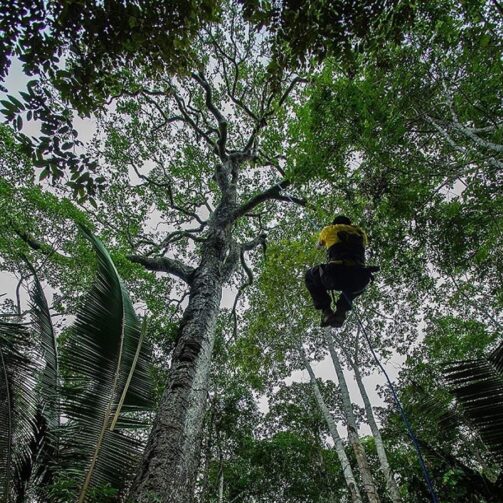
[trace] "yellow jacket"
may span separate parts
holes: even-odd
[[[339,243],[343,240],[339,234],[341,232],[361,237],[365,247],[367,244],[367,236],[365,232],[359,227],[355,225],[336,224],[324,227],[320,232],[318,245],[327,249],[334,245]]]

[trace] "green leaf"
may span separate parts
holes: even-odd
[[[495,351],[486,359],[471,360],[452,363],[448,364],[444,372],[445,377],[452,391],[463,407],[466,415],[472,424],[477,428],[484,442],[500,464],[503,463],[503,343],[501,343]]]
[[[9,95],[8,98],[17,108],[19,110],[23,111],[25,108],[24,104],[18,100],[18,99],[13,96]]]
[[[33,354],[31,337],[28,330],[23,324],[13,323],[7,323],[0,321],[0,422],[1,426],[0,431],[0,497],[6,501],[18,495],[19,484],[23,485],[26,479],[26,475],[23,470],[25,459],[30,457],[30,443],[33,439],[35,410],[37,405],[37,396],[35,392],[35,362],[28,355]],[[16,480],[16,487],[12,484]]]
[[[77,314],[64,354],[65,367],[72,377],[66,404],[65,414],[69,419],[69,427],[76,429],[73,442],[79,449],[78,460],[67,460],[70,465],[78,465],[83,469],[77,501],[88,501],[91,488],[106,481],[117,487],[118,481],[128,475],[141,450],[141,444],[122,433],[125,428],[139,426],[126,413],[150,408],[152,404],[151,387],[148,371],[149,352],[139,323],[126,290],[106,249],[87,229],[81,227],[82,232],[91,242],[98,258],[98,269],[96,279],[82,307]],[[120,411],[118,404],[123,404]]]
[[[50,174],[50,169],[47,167],[43,169],[39,176],[39,180],[41,181],[47,178]]]

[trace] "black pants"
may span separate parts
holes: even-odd
[[[337,300],[336,307],[338,311],[347,311],[351,309],[351,303],[353,299],[362,294],[370,280],[371,274],[365,267],[359,266],[351,266],[340,264],[333,264],[329,263],[316,266],[308,270],[305,275],[305,280],[306,286],[312,297],[315,309],[323,310],[331,307],[331,299],[328,293],[329,289],[343,292]]]

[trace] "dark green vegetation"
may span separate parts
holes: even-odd
[[[151,410],[153,394],[147,367],[150,357],[145,340],[146,328],[138,321],[127,293],[107,252],[99,241],[84,229],[84,233],[93,244],[98,258],[97,275],[71,327],[58,334],[52,323],[50,309],[35,270],[28,262],[28,271],[33,279],[30,308],[32,319],[31,324],[0,321],[1,346],[0,351],[1,367],[0,395],[2,399],[1,473],[3,501],[83,501],[91,499],[93,494],[115,496],[124,488],[136,465],[142,444],[134,432],[147,426],[140,413]]]
[[[390,357],[400,397],[412,420],[441,502],[495,502],[503,500],[502,441],[503,383],[501,357],[503,171],[501,7],[497,1],[365,2],[281,2],[11,2],[2,14],[3,77],[13,54],[22,61],[30,83],[19,95],[11,89],[1,103],[7,124],[0,126],[0,262],[2,271],[20,282],[2,296],[0,412],[0,501],[13,501],[256,502],[425,502],[429,497],[412,447],[386,387],[375,392],[378,371],[355,320],[358,313],[383,361]],[[370,236],[369,261],[382,269],[341,331],[321,331],[302,284],[303,270],[324,259],[314,248],[316,230],[341,211],[363,226]],[[95,253],[77,226],[81,225],[101,237],[109,252],[93,239]],[[76,137],[92,125],[94,137],[88,144]],[[131,306],[149,320],[142,328]]]

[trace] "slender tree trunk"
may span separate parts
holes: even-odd
[[[356,365],[350,360],[360,392],[363,399],[367,420],[374,438],[382,472],[384,476],[390,497],[393,503],[401,503],[401,498],[398,487],[391,470],[389,464],[381,435],[374,416],[372,406],[364,385],[361,374],[357,365]]]
[[[209,419],[208,430],[208,434],[206,439],[206,443],[204,451],[204,458],[203,479],[201,485],[201,494],[200,496],[201,502],[206,502],[208,499],[209,471],[210,463],[211,459],[212,445],[213,421],[214,417],[214,410],[212,407]]]
[[[221,464],[220,468],[219,477],[219,484],[218,499],[218,503],[223,503],[224,491],[224,476],[223,467]]]
[[[161,401],[159,410],[155,419],[138,473],[132,488],[129,501],[136,503],[189,503],[193,501],[195,484],[199,459],[200,440],[206,404],[209,373],[214,342],[215,328],[222,292],[223,278],[221,270],[225,257],[225,246],[215,247],[208,243],[201,265],[194,273],[191,283],[190,299],[181,323],[178,341],[172,357],[169,381]]]
[[[356,457],[366,494],[370,503],[380,503],[380,499],[378,495],[377,490],[369,465],[365,451],[360,441],[352,404],[343,370],[334,346],[332,336],[329,329],[326,330],[326,339],[329,350],[338,379],[342,398],[344,413],[346,420],[348,432],[348,439]]]
[[[348,458],[346,454],[342,440],[338,433],[336,425],[326,405],[317,383],[315,375],[309,362],[302,348],[299,348],[304,365],[310,377],[310,381],[314,392],[317,403],[322,413],[327,424],[334,443],[335,449],[342,467],[344,477],[352,498],[353,503],[362,503],[362,499]]]

